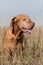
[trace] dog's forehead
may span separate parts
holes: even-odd
[[[25,18],[26,19],[30,19],[30,17],[26,15],[22,14],[18,15],[17,14],[16,18],[21,19]]]

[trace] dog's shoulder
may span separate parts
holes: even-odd
[[[11,38],[11,36],[12,32],[11,27],[8,27],[5,31],[4,35],[4,39],[8,39],[7,40]]]

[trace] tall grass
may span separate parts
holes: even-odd
[[[22,57],[21,61],[20,59],[18,59],[17,55],[16,55],[16,59],[12,61],[16,63],[14,64],[13,65],[43,65],[43,27],[38,27],[38,28],[35,28],[32,30],[32,34],[28,34],[28,33],[25,35],[26,36],[25,45],[24,45],[24,51],[23,52],[24,55],[20,57]],[[2,56],[3,56],[3,53],[2,53],[2,43],[1,43],[3,39],[4,33],[5,32],[5,27],[3,28],[0,27],[0,65],[3,65],[3,57]],[[20,62],[15,62],[16,61],[20,60]],[[6,41],[7,42],[7,41]],[[12,65],[12,64],[11,65]]]

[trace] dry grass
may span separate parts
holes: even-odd
[[[26,44],[25,44],[25,47],[23,52],[24,55],[22,56],[22,60],[20,62],[15,62],[15,61],[17,61],[17,56],[16,58],[15,61],[14,60],[15,64],[13,64],[13,65],[43,65],[43,27],[35,28],[35,29],[33,29],[32,34],[26,34],[26,37],[28,37],[25,41]],[[4,35],[5,28],[0,28],[0,65],[3,65],[3,57],[2,56],[3,56],[3,52],[2,52],[2,44],[1,43],[2,42],[3,36]],[[6,42],[7,42],[7,41]],[[20,59],[19,59],[20,60]],[[8,65],[8,64],[7,65]],[[12,64],[11,65],[12,65]]]

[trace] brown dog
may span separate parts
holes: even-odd
[[[3,41],[3,48],[5,55],[9,55],[8,54],[12,57],[12,52],[16,49],[20,50],[21,48],[23,51],[23,46],[24,34],[22,33],[28,33],[26,32],[31,33],[32,30],[35,24],[36,23],[32,22],[30,18],[29,17],[29,16],[22,14],[17,16],[16,16],[13,18],[12,18],[10,26],[8,27],[5,33]]]

